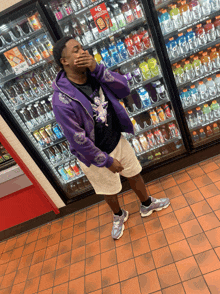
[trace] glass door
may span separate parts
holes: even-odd
[[[184,111],[188,126],[194,146],[196,147],[217,139],[219,139],[220,131],[220,40],[220,2],[216,0],[168,1],[155,0],[154,2],[157,13],[160,26],[169,58],[176,84]]]

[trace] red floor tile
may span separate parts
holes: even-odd
[[[160,182],[164,190],[177,185],[177,184],[173,177],[172,176],[168,176],[163,178],[160,180]]]
[[[136,195],[133,191],[127,194],[123,195],[124,205],[126,205],[132,202],[137,200]]]
[[[14,285],[26,281],[29,271],[29,270],[28,266],[27,268],[24,268],[17,271],[16,274],[15,278],[13,282]]]
[[[204,233],[202,233],[195,236],[191,237],[187,239],[190,247],[194,255],[195,254],[200,253],[207,250],[211,249],[211,246],[209,242]]]
[[[194,179],[193,180],[193,181],[196,185],[198,188],[205,186],[209,184],[212,184],[212,182],[210,178],[206,175],[203,175]]]
[[[185,237],[181,228],[180,225],[178,225],[173,227],[172,227],[164,230],[164,231],[168,244],[171,244],[179,241],[184,239]]]
[[[46,260],[43,262],[43,265],[41,274],[45,274],[51,272],[55,270],[56,266],[57,257],[53,257],[53,258]]]
[[[144,223],[145,228],[147,235],[149,235],[153,234],[162,230],[161,222],[160,222],[159,218],[156,218],[154,219]]]
[[[93,273],[89,275],[86,275],[85,278],[85,287],[86,293],[92,292],[97,290],[101,288],[101,271],[99,271],[94,273]],[[79,294],[83,293],[83,292],[79,292]],[[84,291],[84,289],[82,290]]]
[[[217,247],[220,246],[220,228],[219,227],[212,230],[206,232],[206,235],[209,241],[213,247]]]
[[[54,286],[56,286],[69,281],[70,267],[71,266],[67,266],[62,268],[61,268],[55,271],[54,282]]]
[[[58,253],[59,248],[59,244],[57,244],[47,247],[45,257],[45,259],[49,259],[56,256]]]
[[[85,259],[85,246],[82,246],[76,249],[71,251],[71,263],[75,263],[84,259]]]
[[[41,275],[40,280],[39,287],[39,291],[42,291],[49,288],[53,286],[54,279],[55,275],[55,272],[50,272],[50,273],[43,275]]]
[[[74,223],[75,225],[80,223],[86,221],[86,210],[82,211],[81,211],[75,214],[75,222]]]
[[[149,243],[151,250],[154,250],[162,247],[167,245],[167,242],[163,231],[156,233],[151,235],[148,237]]]
[[[212,181],[215,182],[220,181],[220,169],[217,169],[217,170],[207,173],[207,174]]]
[[[85,274],[87,275],[97,271],[100,270],[100,255],[96,255],[86,259],[85,270]]]
[[[131,243],[130,243],[123,245],[117,248],[116,247],[117,259],[118,263],[125,261],[129,259],[133,258],[133,252],[132,248]]]
[[[220,190],[217,188],[215,184],[211,184],[206,186],[205,186],[199,189],[204,197],[207,199],[207,198],[218,195],[220,194]]]
[[[124,280],[121,284],[121,294],[134,294],[132,293],[139,294],[143,294],[140,291],[140,289],[139,282],[137,277],[135,277],[129,280],[125,281]],[[114,294],[116,293],[111,293]]]
[[[94,242],[87,245],[86,248],[86,258],[99,254],[100,254],[100,240],[98,240]]]
[[[61,231],[57,232],[53,234],[48,236],[48,242],[47,246],[51,246],[56,244],[60,242],[61,236],[61,232],[59,232]]]
[[[114,265],[117,264],[116,250],[114,249],[109,251],[108,251],[101,254],[101,269],[103,269]]]
[[[119,277],[120,281],[125,281],[123,280],[131,279],[131,278],[136,276],[137,274],[134,259],[129,259],[131,260],[128,260],[119,264],[118,265],[119,273]]]
[[[129,229],[131,241],[133,241],[141,238],[146,236],[146,233],[145,228],[143,224],[140,224],[140,225],[130,228]]]
[[[125,224],[125,230],[124,230],[123,234],[123,238],[118,239],[120,240],[115,240],[115,246],[116,248],[126,244],[130,242],[131,242],[130,234],[129,230],[126,226],[128,224]]]
[[[176,217],[173,211],[172,213],[170,213],[166,215],[159,217],[159,219],[163,228],[164,229],[165,229],[178,225],[178,222]]]
[[[203,169],[205,173],[208,173],[213,171],[219,169],[219,167],[216,163],[212,162],[205,164],[202,166],[202,170]]]
[[[192,205],[191,204],[191,208],[196,217],[198,217],[211,212],[212,211],[210,207],[206,201],[207,200],[202,200],[204,201],[201,201]],[[207,201],[209,202],[208,199]]]
[[[155,270],[150,272],[139,276],[139,281],[141,292],[141,294],[145,294],[154,292],[161,289],[158,278],[156,271]]]
[[[17,271],[20,260],[18,259],[11,261],[7,264],[6,265],[6,269],[4,263],[2,266],[4,270],[5,267],[4,274],[6,274],[6,275],[12,272]],[[3,275],[2,273],[1,276]],[[0,270],[1,272],[1,268]]]
[[[152,251],[152,255],[155,263],[156,268],[162,267],[171,263],[173,263],[173,259],[169,248],[168,246],[164,247],[163,247],[154,251]]]
[[[85,281],[85,279],[86,278],[82,277],[81,278],[69,281],[69,294],[80,294],[84,293],[85,283],[84,285]],[[93,282],[92,280],[90,284],[88,279],[88,291],[91,283],[92,288],[94,287],[92,282]],[[101,284],[101,276],[100,278],[100,286]]]
[[[38,289],[40,291],[39,287],[40,277],[37,277],[31,280],[27,280],[25,287],[24,294],[30,294],[37,293]],[[39,293],[46,293],[47,290],[45,290],[45,292],[43,291]],[[48,294],[49,292],[51,290],[48,290]],[[52,291],[51,292],[52,294]]]
[[[189,257],[187,258],[176,262],[176,266],[180,276],[181,280],[184,281],[189,280],[202,274],[198,266],[194,257]]]
[[[58,254],[62,254],[67,252],[71,250],[72,244],[72,238],[71,238],[69,239],[68,239],[64,241],[60,242],[58,253]]]
[[[187,172],[191,178],[192,179],[196,178],[200,176],[204,175],[204,172],[201,167],[198,166],[187,168]]]
[[[76,215],[72,214],[67,216],[63,219],[62,228],[63,231],[65,229],[71,227],[74,225],[75,216]]]
[[[86,229],[87,231],[97,228],[99,225],[99,218],[97,217],[93,217],[95,218],[92,218],[86,221]]]
[[[70,265],[70,280],[73,280],[81,277],[84,276],[85,272],[85,261],[83,260],[84,261],[80,261],[76,263]]]
[[[189,192],[184,195],[188,203],[191,205],[200,201],[204,200],[204,198],[199,190],[194,190],[196,191]]]
[[[220,194],[218,195],[207,199],[207,201],[211,207],[214,211],[217,210],[219,210],[220,208]]]
[[[216,254],[213,249],[211,250],[210,250],[200,253],[196,255],[195,256],[196,259],[202,273],[203,274],[205,274],[212,271],[216,270],[220,268],[220,262]]]
[[[115,265],[110,267],[109,267],[105,269],[103,269],[101,274],[102,276],[102,287],[106,287],[119,282],[119,278],[117,265]]]
[[[127,222],[127,226],[130,228],[134,226],[136,226],[142,223],[142,217],[141,217],[139,212],[136,213],[131,215],[130,215]]]
[[[84,221],[85,222],[81,222],[79,223],[74,225],[73,236],[75,236],[85,233],[86,229],[86,222]]]
[[[69,293],[68,288],[68,282],[64,283],[60,285],[53,288],[53,294],[58,294],[62,293],[63,294],[67,294]]]
[[[100,226],[100,239],[107,237],[110,235],[112,228],[112,223],[109,223],[102,226]]]
[[[96,241],[100,238],[100,234],[99,227],[96,228],[86,232],[86,244],[88,244]]]
[[[174,263],[169,265],[165,266],[161,268],[157,269],[157,272],[159,279],[161,287],[164,288],[171,286],[180,282],[180,278]]]
[[[174,198],[170,200],[171,204],[172,207],[174,211],[182,208],[188,206],[188,204],[185,198],[183,197],[185,196],[181,196]]]
[[[86,234],[84,233],[77,236],[74,236],[72,240],[72,250],[76,249],[85,245],[86,243]],[[88,235],[88,232],[87,233]]]
[[[87,208],[87,220],[88,220],[97,216],[98,216],[98,205],[95,205],[89,208]]]
[[[192,219],[194,220],[191,220],[187,222],[181,224],[181,227],[184,233],[187,238],[195,235],[198,234],[202,233],[202,229],[197,220],[196,219]]]
[[[12,272],[12,273],[5,275],[2,280],[0,285],[0,289],[6,288],[12,286],[14,279],[16,275],[16,272]]]
[[[199,277],[186,281],[183,284],[184,288],[186,292],[186,294],[198,293],[199,294],[208,294],[210,293],[202,276],[199,276]]]
[[[200,217],[198,217],[198,220],[201,226],[204,231],[210,230],[212,229],[220,226],[220,222],[218,218],[217,218],[213,212],[211,213],[210,213]]]
[[[153,184],[150,184],[147,186],[151,195],[152,195],[159,192],[163,191],[163,187],[162,187],[161,183],[157,183]]]
[[[56,269],[58,269],[66,266],[70,264],[71,262],[71,252],[68,252],[60,255],[58,255],[57,260]]]
[[[99,293],[102,294],[121,294],[121,288],[120,283],[116,283],[118,284],[115,284],[111,286],[105,288]]]
[[[220,270],[218,270],[213,272],[212,272],[205,275],[204,274],[204,278],[212,294],[213,293],[219,293],[220,291],[220,278],[219,280],[220,274]]]
[[[176,261],[184,259],[192,255],[192,252],[186,240],[183,240],[176,243],[170,245],[169,247],[171,251],[174,261]]]
[[[61,231],[60,241],[64,241],[70,238],[72,238],[73,234],[74,227],[70,227],[68,228],[67,228]]]
[[[12,287],[11,294],[23,294],[24,293],[25,283],[26,282],[22,282],[22,283],[17,284]]]
[[[185,294],[184,288],[183,288],[182,284],[179,284],[163,289],[163,294],[172,294],[176,293],[181,294]]]
[[[142,274],[146,272],[148,272],[154,269],[155,269],[154,261],[152,257],[151,253],[147,253],[147,254],[142,255],[135,258],[135,262],[137,270],[138,275]]]
[[[115,242],[116,242],[118,241],[114,241],[110,235],[109,237],[101,239],[100,241],[101,247],[101,253],[103,253],[104,252],[115,248]]]
[[[179,187],[180,186],[175,186],[171,188],[165,190],[166,197],[168,197],[170,199],[177,197],[182,195],[182,193]]]
[[[191,207],[186,207],[181,209],[180,209],[174,212],[178,221],[180,224],[186,222],[195,218],[195,217],[191,209],[189,208]]]
[[[43,266],[43,262],[41,262],[39,263],[34,265],[30,267],[29,273],[28,275],[28,279],[32,279],[41,275],[42,268]]]
[[[134,257],[139,256],[137,255],[141,255],[150,251],[149,243],[147,237],[145,237],[140,239],[139,239],[132,242],[132,246]]]
[[[197,188],[192,180],[189,180],[189,181],[179,184],[179,189],[180,187],[181,192],[185,194],[186,193],[196,190]]]
[[[189,180],[190,180],[190,178],[187,172],[186,171],[182,171],[182,172],[176,174],[175,172],[173,175],[173,177],[178,185]]]

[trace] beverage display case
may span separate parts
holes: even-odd
[[[199,0],[177,1],[167,1],[155,0],[154,3],[160,27],[160,33],[163,37],[169,61],[169,66],[171,66],[175,80],[179,95],[193,144],[195,148],[219,139],[220,133],[220,56],[220,2],[217,0]]]
[[[0,144],[0,171],[4,170],[14,165],[16,165],[16,163],[13,159],[12,157],[1,143]]]

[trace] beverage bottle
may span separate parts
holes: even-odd
[[[48,125],[44,128],[46,132],[50,138],[51,141],[55,141],[57,139],[54,133],[53,134],[52,125],[50,124]]]
[[[169,108],[168,104],[166,104],[163,106],[165,114],[168,119],[172,117],[173,116],[171,112],[170,107]]]
[[[107,7],[107,11],[108,11],[110,17],[111,25],[110,30],[113,32],[117,30],[118,30],[118,25],[115,17],[114,16],[114,15],[110,9],[111,8]]]
[[[168,55],[169,55],[171,59],[177,58],[178,57],[180,53],[179,52],[179,48],[176,40],[174,40],[174,37],[170,37],[172,38],[169,38],[169,43],[167,44],[168,50]]]
[[[167,128],[163,125],[161,128],[161,133],[165,142],[167,140],[169,139],[166,129]]]
[[[71,4],[70,6],[70,1],[67,2],[63,4],[63,8],[65,11],[66,15],[69,15],[73,13],[73,10]]]
[[[22,119],[25,124],[27,127],[27,128],[31,130],[34,126],[35,125],[29,112],[26,108],[22,108],[24,109],[20,110],[21,116],[22,114]]]
[[[30,47],[30,51],[34,57],[35,62],[38,62],[42,60],[42,57],[38,50],[34,45],[32,41],[28,43],[29,47]]]
[[[212,97],[216,95],[217,95],[217,89],[215,83],[210,76],[208,79],[207,77],[207,80],[206,84],[207,90],[208,92],[210,97]]]
[[[205,45],[207,42],[207,36],[205,30],[202,26],[202,24],[198,24],[197,27],[197,29],[195,31],[198,41],[198,45],[201,46]]]
[[[198,90],[200,97],[200,99],[204,101],[205,100],[207,100],[209,96],[206,85],[202,82],[204,81],[200,81],[199,83]]]
[[[152,76],[152,75],[147,62],[146,62],[143,58],[140,62],[139,66],[141,70],[143,76],[145,80],[147,80],[151,78]]]
[[[192,20],[192,17],[189,5],[185,3],[187,2],[185,1],[181,1],[181,6],[179,7],[182,18],[183,24],[186,25],[190,24]]]
[[[134,17],[130,4],[128,4],[127,0],[122,0],[119,2],[123,5],[121,5],[121,10],[124,15],[125,19],[126,19],[127,23],[130,23],[134,21]]]
[[[187,53],[189,50],[189,45],[187,41],[185,35],[184,37],[183,33],[182,33],[178,34],[178,36],[177,41],[176,39],[179,49],[179,54],[181,55]]]
[[[34,137],[41,147],[45,147],[47,143],[46,142],[43,137],[39,132],[40,131],[34,131],[33,134]]]
[[[133,79],[136,84],[141,83],[143,81],[143,77],[141,73],[141,71],[138,65],[135,62],[131,64],[132,72],[131,72]]]
[[[88,0],[81,0],[79,1],[83,9],[84,8],[86,7],[90,4]]]
[[[61,143],[59,145],[61,152],[62,156],[62,160],[63,159],[69,158],[69,153],[67,148]]]
[[[203,124],[205,122],[205,118],[203,112],[200,107],[197,107],[196,110],[196,115],[195,113],[196,117],[196,120],[198,125],[201,124]]]
[[[137,90],[137,91],[139,95],[143,108],[146,108],[151,106],[151,99],[148,92],[147,92],[145,88],[141,87],[138,89]]]
[[[210,126],[208,126],[206,127],[206,131],[207,137],[214,135],[213,134],[213,132]]]
[[[144,15],[140,4],[138,0],[131,0],[130,2],[130,6],[133,12],[134,17],[137,19],[142,18]]]
[[[186,89],[183,89],[182,96],[182,100],[185,107],[187,107],[191,105],[192,105],[192,101],[191,92]]]
[[[94,39],[93,35],[88,26],[84,17],[81,17],[79,20],[81,26],[82,32],[83,32],[87,43],[89,44],[94,41]]]
[[[110,67],[114,65],[112,64],[114,64],[110,55],[108,51],[105,47],[104,44],[101,48],[101,55],[104,62],[107,67]]]
[[[208,104],[204,104],[203,107],[203,111],[205,119],[205,121],[209,122],[213,117],[211,108],[210,107]]]
[[[180,135],[179,131],[174,123],[170,123],[168,126],[170,134],[170,136],[171,140],[173,138],[179,137]]]
[[[115,42],[112,42],[109,46],[109,50],[113,63],[113,65],[117,64],[121,62],[120,56],[116,46]]]
[[[51,87],[53,82],[52,81],[46,71],[42,71],[42,76],[49,91],[51,91]]]
[[[131,73],[132,72],[132,68],[130,64],[126,65],[128,64],[124,64],[120,69],[120,71],[124,76],[127,80],[129,86],[131,89],[134,85],[134,80]]]
[[[210,0],[199,0],[201,6],[202,12],[203,15],[205,16],[210,14],[211,12],[211,5]]]
[[[162,34],[165,35],[166,34],[163,22],[162,21],[162,17],[161,19],[162,14],[162,10],[159,10],[158,13],[158,19]]]
[[[216,16],[218,17],[215,17],[214,25],[215,27],[217,37],[220,37],[220,16]]]
[[[220,74],[217,74],[214,81],[215,82],[218,93],[220,93]]]
[[[122,41],[121,39],[118,39],[116,43],[117,49],[120,55],[122,61],[127,60],[129,58],[127,49],[126,49],[125,45]]]
[[[150,148],[150,147],[146,138],[142,133],[140,136],[139,134],[139,141],[143,150],[146,151]]]
[[[47,88],[46,85],[45,85],[43,80],[41,79],[40,74],[36,73],[34,75],[34,79],[36,80],[35,85],[39,86],[38,87],[41,91],[41,92],[45,94],[47,92]]]
[[[219,52],[217,52],[216,48],[212,48],[211,51],[210,57],[213,69],[217,69],[220,68],[220,59]]]
[[[193,131],[192,135],[192,139],[195,144],[198,140],[199,142],[199,136],[196,131]]]
[[[32,91],[33,95],[37,97],[39,97],[41,95],[41,91],[40,90],[37,86],[38,85],[34,84],[31,78],[27,78],[26,81],[28,85]]]
[[[167,97],[167,92],[164,85],[160,83],[162,82],[158,81],[155,88],[156,92],[158,98],[162,100],[162,99],[166,99]]]
[[[63,137],[64,135],[61,130],[58,124],[59,123],[55,123],[52,125],[52,129],[55,134],[57,138],[58,139],[64,138]]]
[[[119,28],[124,28],[122,27],[126,26],[126,21],[122,12],[117,3],[113,5],[112,4],[113,9],[113,13],[116,20]]]
[[[220,117],[220,107],[219,103],[215,100],[213,100],[211,106],[211,108],[214,118],[216,118]]]
[[[138,29],[138,33],[139,35],[144,48],[144,49],[148,49],[148,48],[152,47],[152,45],[150,37],[148,31],[142,27]]]
[[[139,141],[137,140],[139,139],[133,138],[132,140],[132,144],[134,148],[134,149],[137,154],[143,152],[143,150]]]
[[[179,8],[178,8],[176,4],[172,4],[171,6],[170,15],[173,22],[174,28],[176,29],[180,29],[183,25],[182,19]]]
[[[104,63],[101,56],[96,47],[93,47],[92,49],[94,58],[97,63],[100,64],[104,64]]]
[[[24,103],[27,99],[25,95],[20,90],[17,86],[15,83],[13,86],[10,87],[12,88],[15,95],[15,99],[17,102],[18,103]]]
[[[136,32],[138,31],[132,31],[131,33],[134,45],[135,45],[136,51],[137,53],[141,53],[143,50],[143,42],[142,44],[141,39],[138,33]]]
[[[62,155],[60,151],[57,147],[58,146],[53,146],[53,148],[56,160],[58,162],[62,160]]]
[[[155,58],[152,56],[148,56],[148,60],[147,62],[151,72],[152,77],[154,77],[160,75],[160,71],[156,58]]]
[[[29,105],[27,108],[27,109],[29,112],[31,116],[32,120],[32,121],[34,125],[35,126],[41,123],[41,119],[39,115],[33,105]]]
[[[49,66],[48,68],[47,66],[47,71],[50,78],[51,81],[52,79],[52,81],[56,78],[57,74],[56,70],[54,66]]]
[[[214,122],[213,127],[213,134],[216,134],[220,132],[220,130],[216,122],[215,124]]]
[[[69,180],[69,176],[64,168],[64,166],[62,165],[58,167],[58,172],[61,176],[61,177],[64,181],[68,181]]]
[[[53,119],[54,118],[53,111],[52,112],[48,105],[47,103],[46,105],[46,101],[42,100],[44,101],[39,102],[41,103],[45,113],[47,114],[48,119]]]
[[[49,159],[52,164],[55,164],[56,163],[56,159],[54,154],[49,147],[46,151]]]
[[[185,73],[186,80],[192,80],[195,76],[195,72],[193,66],[189,61],[188,59],[187,61],[185,61],[184,69]]]
[[[170,32],[174,29],[172,20],[170,15],[165,8],[163,11],[162,9],[162,14],[160,18],[161,19],[161,23],[164,31],[164,34],[166,34]]]
[[[165,141],[161,132],[157,127],[154,132],[154,135],[156,139],[158,145],[159,144],[164,144],[165,142]]]
[[[198,90],[195,85],[191,85],[190,90],[190,94],[192,102],[192,104],[196,104],[200,102],[200,98]]]
[[[196,75],[198,77],[202,76],[204,71],[203,68],[201,60],[198,59],[198,56],[194,56],[196,57],[193,57],[193,61],[194,60],[192,64]]]
[[[159,118],[159,119],[161,122],[166,120],[166,116],[161,106],[160,107],[156,107],[157,114]]]
[[[24,55],[25,59],[27,62],[29,66],[35,64],[35,61],[30,52],[27,50],[25,45],[22,45],[21,48],[23,52],[23,57]]]
[[[199,134],[200,140],[202,140],[206,138],[206,133],[205,135],[204,129],[200,129]]]
[[[35,103],[34,106],[36,108],[38,115],[39,113],[39,117],[40,117],[42,122],[44,122],[48,120],[48,118],[47,114],[44,109],[42,105],[38,102],[39,103]]]
[[[39,132],[40,134],[43,138],[46,144],[50,144],[52,142],[48,134],[45,130],[43,126],[42,128],[40,128]]]
[[[62,8],[59,4],[59,6],[57,6],[53,8],[52,9],[53,12],[57,20],[61,20],[64,16],[64,13]]]
[[[87,41],[79,24],[79,23],[78,19],[74,18],[73,18],[71,23],[73,30],[75,39],[81,43],[83,44],[81,45],[87,45],[88,42]]]
[[[211,8],[212,12],[219,10],[220,6],[220,4],[219,0],[211,0]]]
[[[20,85],[21,86],[24,93],[27,99],[27,100],[31,101],[33,98],[33,94],[29,86],[25,80],[21,80]]]
[[[193,21],[197,21],[201,19],[202,13],[201,7],[199,1],[197,0],[192,0],[189,4],[190,9],[192,18]]]
[[[212,63],[210,58],[207,53],[208,52],[204,52],[202,55],[201,60],[203,67],[204,74],[205,73],[207,73],[212,71]]]
[[[153,147],[157,146],[157,143],[154,137],[154,136],[151,131],[148,131],[144,134],[146,134],[150,148],[155,148]]]
[[[182,68],[180,64],[177,64],[176,67],[175,74],[177,78],[178,84],[181,84],[185,82],[186,80],[184,69]]]
[[[133,125],[134,131],[137,132],[139,131],[139,128],[137,123],[135,119],[133,118],[131,118],[131,121]]]
[[[211,19],[209,20],[207,20],[205,25],[204,26],[204,27],[207,37],[208,42],[211,42],[215,40],[216,38],[216,33],[214,24],[212,23]]]
[[[136,49],[133,41],[131,37],[129,36],[131,35],[127,35],[125,38],[124,42],[125,42],[127,49],[127,50],[129,54],[129,56],[133,57],[134,56],[136,55]]]
[[[96,26],[94,21],[92,15],[89,15],[87,19],[88,19],[89,26],[90,30],[91,31],[94,38],[96,40],[100,38],[100,34],[97,27]]]
[[[160,122],[156,112],[153,108],[150,112],[149,110],[149,113],[151,120],[152,125],[160,124],[158,123]]]
[[[72,8],[74,12],[76,12],[81,9],[81,6],[79,2],[74,0],[70,0],[70,3]]]
[[[193,32],[191,27],[189,30],[188,28],[186,35],[185,35],[187,43],[188,43],[189,49],[190,50],[196,49],[198,46],[198,41],[196,35],[194,31]]]
[[[189,128],[193,128],[197,125],[197,121],[195,116],[192,111],[193,110],[189,110],[188,113],[188,122],[187,120]]]

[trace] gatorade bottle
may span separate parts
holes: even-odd
[[[91,50],[93,50],[93,54],[95,61],[99,64],[104,64],[104,63],[101,56],[97,50],[97,48],[95,47]]]
[[[142,103],[142,107],[145,108],[146,108],[151,106],[151,99],[148,92],[147,92],[145,88],[141,87],[138,89],[137,90],[137,91],[139,95],[140,99]]]
[[[194,128],[197,124],[196,119],[191,109],[190,111],[189,109],[188,114],[188,122],[187,120],[189,128]]]
[[[196,120],[198,125],[205,123],[204,122],[204,115],[200,107],[197,107],[196,110]]]
[[[193,57],[194,60],[192,64],[196,75],[198,77],[202,76],[203,72],[204,72],[203,69],[202,65],[201,60],[198,59],[198,56]]]
[[[188,4],[186,4],[186,1],[181,1],[180,12],[182,17],[183,23],[184,25],[188,25],[192,21],[191,12]]]
[[[191,92],[186,89],[183,89],[182,98],[184,102],[185,107],[187,107],[191,105],[192,105],[192,101],[190,93]]]
[[[150,70],[151,72],[152,77],[158,76],[160,74],[160,70],[158,64],[157,65],[157,60],[153,57],[149,57],[148,62],[147,61]]]
[[[215,100],[213,100],[211,106],[211,108],[214,118],[218,118],[220,115],[220,107],[219,103]]]
[[[193,131],[192,136],[192,137],[193,142],[197,143],[195,142],[199,141],[199,136],[196,131]]]
[[[207,37],[208,42],[211,42],[215,40],[216,38],[216,33],[214,24],[211,22],[211,18],[210,20],[207,20],[205,25],[204,26],[204,27]]]
[[[205,84],[204,85],[203,81],[200,81],[199,83],[198,90],[200,98],[202,101],[207,100],[209,95],[208,94],[207,88]]]
[[[220,68],[220,58],[219,54],[216,50],[216,48],[212,48],[214,49],[211,49],[211,52],[210,57],[213,69],[217,69]]]
[[[197,48],[198,46],[198,41],[196,35],[194,31],[193,32],[191,27],[190,29],[188,29],[186,34],[185,35],[189,48],[189,50],[193,50]]]
[[[219,0],[211,0],[211,9],[213,12],[219,10],[220,6]]]
[[[179,47],[179,54],[181,55],[187,53],[189,50],[189,46],[187,42],[186,37],[182,34],[184,33],[180,33],[179,35],[178,33],[177,43]]]
[[[173,37],[169,39],[169,46],[168,44],[169,51],[168,53],[171,58],[172,59],[177,58],[179,55],[179,50],[177,42],[175,41]]]
[[[205,30],[202,26],[202,24],[198,24],[197,27],[196,31],[195,32],[198,39],[198,42],[199,46],[202,46],[206,44],[207,42],[207,38]]]
[[[212,70],[212,65],[211,60],[207,53],[208,52],[204,52],[202,55],[201,60],[203,67],[203,72],[206,73],[211,72]]]
[[[162,25],[164,30],[164,34],[166,34],[172,31],[173,29],[173,23],[169,13],[168,13],[166,9],[164,9],[163,11],[162,9],[162,14],[160,18],[161,20]]]
[[[217,91],[219,94],[220,92],[220,74],[216,74],[215,80],[214,81],[216,85]]]
[[[214,24],[216,32],[217,37],[220,37],[220,16],[215,17],[216,20],[214,22]]]
[[[176,4],[172,4],[171,7],[171,9],[169,13],[170,13],[171,18],[173,21],[174,28],[177,29],[181,28],[183,25],[183,24],[179,8],[178,9]]]
[[[213,134],[213,132],[210,126],[207,126],[206,129],[207,137],[214,135]]]
[[[201,6],[202,12],[203,15],[205,16],[210,14],[211,12],[211,5],[210,0],[199,0]]]
[[[200,140],[202,140],[206,138],[206,133],[205,135],[204,129],[200,129],[199,134]]]
[[[207,77],[207,80],[206,85],[209,96],[212,97],[216,95],[217,95],[217,89],[215,83],[210,76],[208,79]]]
[[[205,120],[208,122],[213,118],[212,111],[209,105],[208,104],[204,104],[203,108],[203,112],[205,117]]]
[[[184,69],[182,68],[180,64],[177,64],[176,67],[175,74],[179,85],[180,84],[181,84],[185,82],[186,80]]]
[[[141,70],[143,76],[145,80],[147,80],[151,78],[152,76],[151,71],[149,67],[147,62],[146,61],[142,59],[140,62],[139,66]]]
[[[117,43],[116,45],[119,52],[120,56],[122,60],[127,60],[128,58],[128,53],[124,43],[123,43],[121,39],[119,39],[118,38]]]
[[[196,104],[200,102],[200,98],[198,90],[195,86],[196,85],[191,85],[190,89],[190,93],[191,99],[193,104]]]
[[[219,133],[220,130],[216,122],[215,124],[214,122],[213,127],[213,133],[215,134]]]
[[[195,76],[195,72],[193,67],[192,64],[191,65],[188,59],[187,61],[185,61],[184,69],[185,73],[186,80],[192,80]]]
[[[198,0],[192,0],[189,4],[190,9],[193,21],[197,21],[200,20],[201,16],[202,16],[202,12],[200,4]]]

